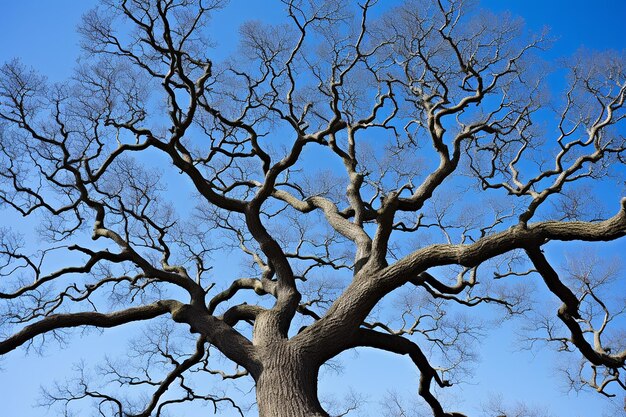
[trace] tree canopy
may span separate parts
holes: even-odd
[[[562,351],[575,351],[580,362],[566,371],[572,387],[622,397],[626,388],[623,273],[616,262],[586,252],[566,260],[552,259],[545,251],[551,242],[609,242],[626,235],[626,198],[624,194],[626,55],[615,52],[581,51],[554,69],[540,55],[551,44],[546,34],[530,34],[519,19],[482,10],[462,0],[411,0],[397,3],[299,0],[281,0],[284,17],[280,22],[251,21],[240,26],[237,52],[225,56],[218,46],[224,35],[210,31],[226,2],[219,0],[107,0],[84,16],[80,29],[83,55],[69,81],[56,84],[14,59],[0,68],[0,199],[3,208],[22,215],[36,229],[37,243],[28,245],[23,226],[6,224],[0,230],[0,355],[53,338],[63,341],[69,328],[109,328],[148,320],[143,337],[131,346],[132,366],[110,358],[100,368],[101,380],[86,377],[82,367],[75,382],[45,391],[45,401],[69,411],[83,400],[93,400],[100,415],[159,416],[185,402],[197,401],[248,413],[234,398],[207,384],[206,375],[254,381],[259,416],[329,416],[317,396],[318,370],[344,352],[364,346],[409,357],[419,374],[418,395],[434,417],[464,415],[443,405],[439,392],[463,380],[477,355],[476,342],[486,330],[484,316],[524,317],[528,343],[547,342]],[[549,294],[557,308],[537,301],[536,292]]]

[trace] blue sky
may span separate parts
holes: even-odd
[[[508,323],[497,329],[486,341],[482,355],[485,359],[477,369],[476,380],[480,385],[466,384],[454,394],[465,401],[469,415],[479,415],[475,407],[491,393],[515,393],[515,399],[531,399],[534,404],[547,407],[555,416],[598,416],[607,404],[600,396],[588,394],[565,396],[555,370],[555,362],[559,358],[547,349],[539,351],[518,351],[513,334],[515,325]],[[2,2],[0,6],[0,63],[17,56],[55,81],[61,81],[73,69],[78,53],[78,39],[74,31],[82,13],[94,4],[95,0],[22,0]],[[583,46],[590,49],[626,49],[626,0],[574,0],[483,0],[481,4],[498,11],[508,10],[524,18],[530,28],[536,31],[547,25],[555,41],[554,47],[546,56],[552,59],[570,54]],[[92,333],[74,338],[74,344],[65,351],[59,351],[52,345],[41,358],[32,353],[25,358],[23,351],[13,352],[0,362],[0,414],[13,417],[31,417],[47,415],[45,409],[30,409],[36,401],[40,385],[50,384],[56,376],[68,377],[72,361],[84,355],[85,347],[102,348],[110,352],[123,351],[124,346],[111,342],[129,331],[114,330],[107,331],[105,340]],[[342,387],[350,386],[369,398],[394,388],[405,395],[415,394],[417,376],[411,364],[403,358],[363,350],[342,355],[345,371],[339,375],[329,372],[323,373],[322,397]],[[216,32],[225,31],[248,18],[271,18],[278,10],[269,8],[261,1],[243,0],[232,2],[241,8],[231,8],[225,17],[216,22]],[[607,253],[617,253],[624,248],[624,241],[612,244]]]

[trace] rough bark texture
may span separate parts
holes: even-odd
[[[262,371],[256,380],[256,394],[260,417],[329,417],[323,409],[318,399],[317,384],[319,367],[306,357],[306,353],[302,351],[292,344],[285,342],[278,343],[263,347],[261,353],[263,365]]]

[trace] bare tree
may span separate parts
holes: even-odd
[[[614,319],[625,309],[608,289],[616,280],[614,273],[594,273],[597,264],[574,261],[560,274],[541,248],[553,241],[612,241],[626,235],[626,198],[619,199],[624,180],[626,64],[623,54],[581,53],[564,64],[566,84],[562,95],[552,96],[538,52],[547,45],[543,37],[526,34],[520,21],[506,16],[495,17],[460,0],[410,0],[395,8],[375,2],[283,0],[284,20],[273,25],[254,21],[241,27],[239,48],[232,56],[218,60],[209,17],[219,16],[222,0],[106,0],[82,22],[84,57],[69,82],[49,85],[43,77],[14,60],[2,66],[0,79],[1,201],[36,226],[39,247],[35,250],[9,224],[1,230],[2,354],[52,337],[63,341],[69,328],[107,328],[147,320],[155,321],[131,350],[138,366],[122,366],[111,358],[100,369],[100,382],[126,387],[121,394],[96,386],[82,366],[75,384],[48,391],[47,401],[66,405],[93,399],[101,415],[150,416],[189,401],[236,405],[229,397],[188,382],[198,375],[217,375],[226,380],[252,377],[260,416],[327,416],[316,394],[319,368],[346,350],[365,346],[408,356],[420,373],[418,392],[435,416],[461,416],[458,412],[445,411],[434,389],[451,386],[475,357],[471,344],[484,328],[474,312],[478,305],[493,304],[503,317],[533,310],[526,287],[536,278],[561,306],[536,328],[563,350],[575,350],[583,361],[576,381],[611,396],[625,388],[626,342]],[[232,372],[225,371],[216,351],[235,364]],[[240,271],[218,260],[243,259]],[[398,289],[400,296],[392,302],[387,296]],[[193,187],[193,199],[183,190]]]

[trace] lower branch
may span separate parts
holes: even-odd
[[[11,351],[37,336],[55,330],[83,326],[94,326],[104,328],[108,328],[117,326],[131,322],[151,319],[169,312],[177,307],[180,303],[173,300],[165,300],[138,307],[134,307],[110,313],[86,312],[51,315],[26,327],[17,333],[10,337],[0,343],[0,354],[4,354]]]
[[[549,290],[559,298],[563,303],[559,309],[557,314],[560,320],[567,326],[571,333],[570,341],[575,345],[585,358],[594,365],[600,365],[615,369],[623,367],[626,361],[626,350],[614,355],[596,351],[585,338],[582,330],[577,319],[580,319],[580,314],[578,310],[579,304],[579,300],[568,287],[562,283],[557,273],[548,262],[540,248],[534,247],[525,250],[531,261],[544,280]]]
[[[419,393],[429,405],[432,409],[435,417],[463,417],[464,415],[456,412],[448,413],[444,411],[440,403],[430,390],[433,379],[441,388],[451,386],[450,381],[442,380],[417,344],[401,336],[382,333],[367,329],[359,329],[356,346],[362,346],[371,347],[403,355],[408,355],[420,371]]]
[[[226,313],[222,319],[212,315],[205,309],[196,307],[189,304],[181,305],[172,311],[172,317],[174,321],[189,325],[191,333],[197,333],[203,336],[223,354],[232,361],[243,367],[255,377],[260,373],[261,367],[255,352],[255,348],[249,340],[230,325],[227,321],[231,321],[233,326],[239,319],[253,319],[262,308],[255,306],[240,305]]]
[[[196,350],[193,355],[188,358],[181,363],[177,363],[175,368],[167,375],[159,385],[157,389],[153,394],[149,403],[143,411],[137,414],[128,417],[149,417],[157,406],[161,398],[173,382],[194,365],[200,362],[205,352],[205,341],[204,337],[200,337],[197,341],[196,346]]]

